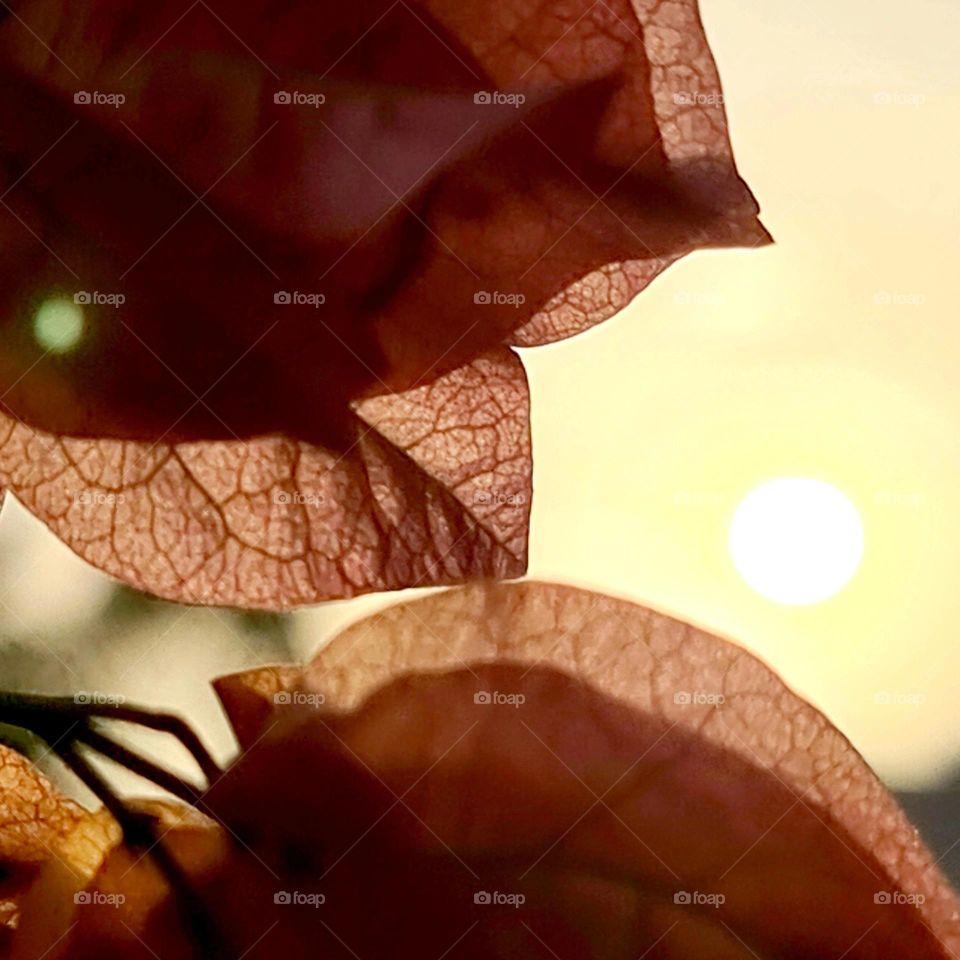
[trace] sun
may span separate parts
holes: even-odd
[[[848,497],[830,484],[811,478],[790,477],[772,480],[756,488],[746,495],[735,512],[729,531],[729,546],[732,559],[743,580],[758,593],[770,600],[788,605],[809,605],[825,600],[842,590],[854,576],[862,560],[864,547],[863,526],[857,510]]]

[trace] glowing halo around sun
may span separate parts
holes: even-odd
[[[809,605],[825,600],[842,590],[854,576],[863,558],[864,536],[862,523],[857,509],[847,496],[830,484],[811,478],[791,477],[772,480],[752,490],[737,507],[729,529],[729,549],[735,566],[743,580],[759,594],[772,601],[790,605]]]

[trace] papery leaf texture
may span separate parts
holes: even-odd
[[[0,482],[88,561],[139,588],[173,600],[277,609],[369,591],[520,575],[525,569],[531,471],[526,380],[512,347],[547,343],[576,333],[621,309],[667,265],[697,247],[758,245],[769,240],[731,157],[720,86],[694,0],[562,0],[536,4],[523,0],[362,0],[345,4],[268,0],[18,0],[0,25],[0,282]]]
[[[839,732],[756,658],[734,644],[635,604],[563,585],[477,584],[395,606],[342,632],[306,667],[266,668],[222,679],[216,686],[242,744],[241,756],[199,804],[208,821],[164,811],[165,843],[190,876],[195,894],[228,940],[223,956],[276,957],[569,957],[671,960],[842,957],[854,960],[947,959],[960,945],[957,899],[895,801]],[[151,860],[114,846],[93,879],[72,877],[53,858],[21,897],[12,957],[194,957],[202,954]],[[81,908],[59,909],[79,890],[87,896]]]

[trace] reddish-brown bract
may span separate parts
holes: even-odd
[[[564,587],[524,584],[472,587],[397,606],[345,630],[306,668],[270,668],[224,679],[217,685],[245,752],[204,798],[201,808],[227,825],[223,831],[168,813],[170,840],[229,944],[224,956],[299,957],[565,957],[675,960],[840,957],[856,960],[945,960],[960,943],[956,899],[895,802],[839,733],[751,655],[724,641],[635,605]],[[50,958],[193,958],[195,937],[176,914],[153,866],[116,850],[89,889],[129,896],[124,911],[109,905],[62,910],[59,927],[51,922],[58,900],[88,881],[67,881],[53,864],[24,902],[15,958],[35,958],[54,943]]]
[[[0,479],[88,559],[146,589],[177,600],[279,607],[371,590],[524,571],[526,510],[494,525],[449,477],[464,471],[483,478],[480,493],[502,505],[529,502],[527,428],[502,423],[525,414],[522,373],[484,385],[491,411],[502,401],[500,430],[478,430],[468,409],[454,414],[456,439],[442,462],[396,453],[404,466],[370,490],[328,500],[322,523],[281,499],[265,511],[253,502],[289,480],[293,459],[327,460],[328,487],[339,472],[376,472],[383,457],[364,449],[370,399],[395,424],[411,390],[464,377],[485,356],[497,371],[517,366],[508,344],[536,345],[570,335],[618,310],[667,264],[695,247],[761,243],[768,239],[730,157],[719,88],[694,2],[469,2],[243,3],[24,0],[0,30],[3,204],[0,208],[0,383],[7,435]],[[67,356],[50,355],[34,338],[30,320],[44,298],[81,292],[126,298],[120,306],[89,304],[87,337]],[[100,503],[101,520],[65,506],[86,489],[135,503],[125,512]],[[434,451],[447,443],[445,407],[428,409],[403,433],[431,434]],[[91,471],[66,454],[62,437],[91,439],[81,454]],[[152,479],[159,461],[170,484],[160,495]],[[485,465],[513,464],[509,484]],[[437,487],[439,507],[418,496],[423,486]],[[418,500],[398,518],[393,502]],[[243,461],[246,477],[226,465]]]

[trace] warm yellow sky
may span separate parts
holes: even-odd
[[[778,245],[758,251],[697,254],[672,268],[619,317],[572,341],[524,353],[533,386],[536,481],[530,574],[589,585],[648,603],[746,643],[831,716],[887,779],[900,785],[932,785],[960,765],[960,639],[956,625],[960,602],[960,392],[956,370],[960,361],[958,117],[960,113],[960,4],[954,0],[833,0],[791,5],[764,0],[702,0],[704,17],[724,82],[736,154]],[[817,477],[843,490],[861,511],[866,539],[863,567],[845,590],[819,605],[789,608],[764,600],[740,581],[727,550],[727,527],[740,498],[766,479],[794,475]],[[0,615],[39,632],[103,601],[108,583],[11,504],[0,527],[0,549],[21,560],[15,610]],[[383,594],[295,614],[303,652],[333,626],[400,598]],[[118,670],[144,680],[142,696],[175,702],[163,665],[136,651]],[[220,658],[204,667],[212,674],[237,667]],[[876,704],[882,692],[919,704]],[[216,630],[217,614],[206,613],[203,630]],[[170,636],[185,632],[171,614]]]
[[[887,778],[902,783],[932,783],[960,763],[960,586],[960,310],[960,181],[957,176],[960,105],[960,5],[952,0],[811,2],[798,6],[759,0],[702,0],[703,13],[724,83],[738,164],[757,195],[778,245],[759,251],[698,254],[673,268],[621,316],[576,341],[528,354],[535,407],[536,498],[531,573],[577,580],[634,597],[744,641],[829,713]],[[814,476],[840,487],[856,504],[865,523],[865,558],[858,576],[837,597],[809,608],[784,607],[762,599],[740,581],[726,550],[728,521],[741,497],[765,479],[793,475]],[[889,706],[874,702],[884,692],[924,702]]]
[[[762,0],[701,0],[702,11],[724,84],[735,152],[778,245],[761,250],[700,253],[673,267],[623,313],[578,339],[524,353],[533,392],[535,479],[530,575],[574,582],[634,598],[744,642],[830,715],[890,783],[929,787],[960,769],[960,392],[956,370],[960,362],[960,182],[956,167],[960,136],[960,2],[921,0],[907,9],[892,0],[814,0],[798,6]],[[810,608],[779,606],[750,591],[732,566],[727,541],[729,522],[742,496],[771,477],[817,477],[843,490],[859,509],[865,529],[864,563],[847,589]],[[305,624],[343,622],[387,601],[383,595],[301,615]],[[877,694],[908,703],[877,703]]]

